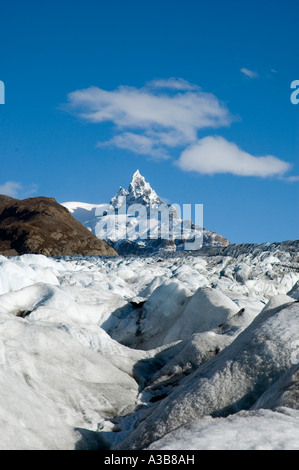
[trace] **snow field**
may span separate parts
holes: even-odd
[[[66,449],[103,447],[168,449],[175,448],[299,448],[298,405],[298,373],[296,345],[299,340],[298,271],[294,256],[278,247],[261,246],[259,250],[241,252],[235,256],[181,255],[144,257],[79,257],[49,258],[39,255],[26,255],[10,258],[0,257],[0,437],[0,449]]]

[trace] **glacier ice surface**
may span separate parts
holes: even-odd
[[[285,244],[251,245],[191,253],[169,253],[150,256],[89,257],[73,256],[52,259],[41,255],[26,255],[8,258],[0,257],[0,449],[212,449],[299,449],[298,405],[299,401],[298,365],[299,361],[298,247],[296,242]]]

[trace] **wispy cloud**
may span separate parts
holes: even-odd
[[[12,197],[17,197],[17,196],[22,188],[22,186],[20,183],[12,181],[9,181],[1,185],[0,186],[0,194],[6,195]]]
[[[97,144],[97,147],[102,147],[107,146],[116,147],[122,149],[129,150],[140,155],[149,155],[155,158],[160,159],[168,159],[169,155],[165,152],[161,146],[157,145],[154,138],[149,137],[145,135],[136,134],[129,132],[125,132],[115,136],[107,142]]]
[[[283,180],[289,182],[293,183],[294,182],[299,182],[299,176],[286,176],[288,177],[284,177]]]
[[[241,70],[239,71],[248,77],[252,79],[255,78],[259,77],[258,76],[257,72],[251,70],[243,67],[243,68],[239,69]]]
[[[235,143],[229,142],[221,136],[210,136],[202,139],[182,152],[177,164],[183,171],[191,171],[203,174],[207,174],[211,175],[221,173],[228,173],[240,176],[267,177],[284,175],[290,168],[290,164],[271,155],[263,156],[253,156],[239,148]]]
[[[199,91],[200,89],[199,85],[193,84],[181,78],[177,78],[173,77],[172,78],[166,79],[158,79],[147,82],[146,86],[150,88],[165,89],[169,89],[185,91],[191,90],[194,91]]]
[[[26,197],[28,197],[36,193],[38,186],[34,184],[27,186],[23,186],[21,183],[13,181],[8,181],[0,185],[0,194],[1,194],[15,198]]]
[[[228,109],[217,97],[210,93],[204,92],[197,86],[182,79],[153,80],[141,88],[122,86],[113,91],[107,91],[97,87],[93,87],[73,92],[68,95],[68,101],[67,110],[75,113],[84,120],[95,123],[112,122],[114,126],[115,136],[110,140],[99,145],[108,144],[122,149],[126,148],[136,153],[146,154],[155,158],[167,158],[169,148],[184,146],[196,141],[198,131],[202,129],[215,128],[229,125],[233,119]]]

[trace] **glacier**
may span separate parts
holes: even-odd
[[[193,252],[173,251],[148,255],[47,257],[33,254],[11,257],[0,256],[0,449],[66,450],[85,449],[135,450],[208,449],[299,449],[299,240],[279,243],[209,246]]]

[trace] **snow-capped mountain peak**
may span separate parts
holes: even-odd
[[[171,205],[162,201],[155,191],[137,169],[133,175],[127,190],[121,186],[115,196],[110,200],[110,204],[103,204],[93,205],[88,218],[86,206],[79,203],[64,203],[65,207],[72,211],[73,216],[79,220],[100,239],[104,240],[114,248],[119,254],[148,253],[163,251],[192,250],[199,249],[203,246],[226,246],[230,244],[226,238],[204,228],[199,216],[194,221],[190,221],[190,215],[185,213],[177,204]]]
[[[129,185],[127,191],[122,187],[120,187],[116,195],[112,198],[110,202],[111,206],[115,209],[121,207],[125,202],[126,205],[137,204],[141,204],[145,205],[152,204],[161,204],[162,202],[156,192],[152,189],[150,185],[140,173],[139,170],[136,170]]]
[[[135,173],[133,175],[132,180],[130,184],[131,187],[132,185],[132,188],[136,186],[144,186],[146,184],[145,179],[140,173],[141,172],[137,169]]]

